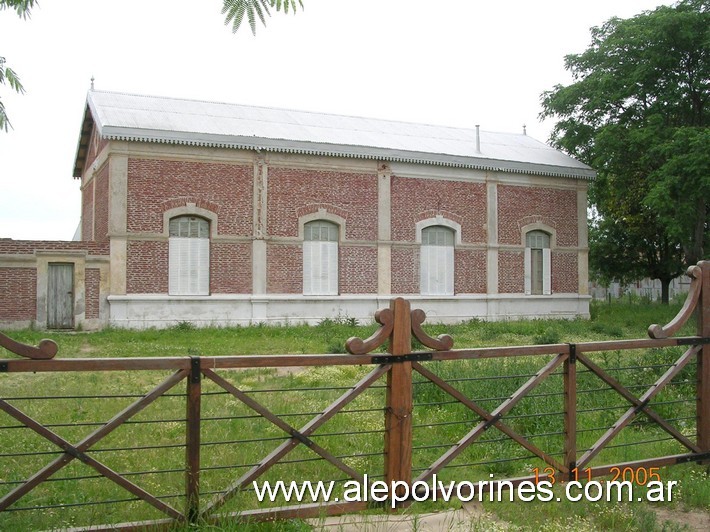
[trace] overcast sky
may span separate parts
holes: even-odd
[[[479,125],[486,131],[519,132],[525,123],[529,135],[546,142],[553,124],[538,122],[541,92],[572,81],[563,64],[564,55],[583,51],[590,43],[589,29],[613,16],[625,18],[670,2],[655,0],[497,0],[303,0],[306,9],[293,16],[276,13],[253,36],[246,25],[234,36],[221,15],[222,0],[42,0],[29,20],[21,20],[12,12],[0,11],[0,55],[18,73],[27,91],[21,97],[0,86],[0,94],[15,129],[0,134],[0,237],[19,239],[71,239],[80,219],[80,182],[71,177],[90,78],[95,77],[95,89],[287,108],[464,127]]]

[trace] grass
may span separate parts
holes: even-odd
[[[215,328],[197,329],[187,322],[166,330],[129,331],[113,329],[92,333],[51,333],[29,330],[12,332],[12,338],[32,345],[48,335],[59,343],[59,357],[206,356],[342,352],[345,339],[352,336],[368,337],[376,326],[345,320],[325,320],[318,326]],[[0,374],[1,396],[69,441],[76,442],[168,376],[169,372]],[[180,510],[184,476],[184,387],[183,383],[94,446],[89,453]],[[452,334],[457,348],[589,341],[643,337],[650,323],[667,323],[679,309],[680,303],[670,306],[593,303],[591,320],[539,320],[496,322],[471,321],[454,326],[424,325],[429,335]],[[0,529],[41,529],[164,517],[108,480],[97,477],[94,470],[75,460],[11,508],[41,506],[43,511],[22,510],[0,514]],[[220,492],[283,440],[283,432],[205,379],[202,404],[201,492]],[[312,368],[285,375],[266,368],[220,374],[296,428],[302,426],[355,383],[369,368],[343,366]],[[315,433],[314,440],[357,470],[375,477],[383,471],[382,430],[383,381],[377,382]],[[648,504],[633,504],[621,512],[608,505],[581,503],[557,504],[494,504],[485,506],[505,520],[520,526],[568,527],[567,517],[574,517],[576,529],[662,530]],[[472,413],[420,377],[414,384],[414,468],[420,470],[428,466],[472,427]],[[513,359],[432,362],[424,364],[486,409],[493,409],[543,365],[549,357],[521,357]],[[530,474],[533,467],[545,468],[544,463],[492,429],[440,473],[441,480],[477,480]],[[504,418],[510,427],[550,452],[561,450],[561,376],[558,371],[523,400]],[[0,414],[0,496],[59,455],[54,445],[27,429],[14,428],[18,423],[5,414]],[[579,448],[591,445],[629,405],[614,392],[600,390],[602,383],[593,375],[579,372]],[[639,370],[614,370],[615,378],[640,395],[681,354],[679,349],[604,352],[591,356],[596,363],[606,368],[644,366]],[[632,460],[646,454],[656,456],[686,452],[652,425],[639,419],[624,430],[594,462],[598,464]],[[688,367],[653,401],[656,411],[686,433],[694,431],[694,367]],[[259,480],[343,479],[345,475],[300,445]],[[692,464],[662,470],[662,480],[678,479],[681,485],[676,505],[709,510],[710,490],[704,470]],[[259,507],[251,490],[232,499],[223,509],[230,512]],[[267,525],[276,530],[305,530],[304,522],[296,521]],[[455,506],[428,502],[415,504],[411,511],[428,511]],[[122,501],[110,505],[80,506],[98,500]],[[236,530],[230,523],[203,529]],[[64,397],[46,400],[33,399],[38,395]],[[680,335],[695,334],[688,326]],[[77,504],[68,509],[57,505]],[[13,356],[0,352],[0,358]]]
[[[185,356],[211,356],[265,354],[299,354],[343,352],[345,340],[351,336],[368,337],[377,327],[375,323],[359,324],[354,319],[326,319],[316,326],[292,324],[288,326],[214,327],[196,328],[188,322],[183,322],[171,328],[136,331],[108,328],[98,332],[53,332],[31,330],[11,331],[12,339],[35,345],[42,339],[49,336],[58,343],[60,358],[88,357]],[[612,303],[594,301],[590,307],[591,320],[559,320],[549,319],[489,322],[474,319],[458,325],[425,324],[426,331],[433,336],[444,333],[452,334],[455,340],[454,348],[462,348],[566,342],[574,342],[645,337],[647,327],[652,323],[667,323],[679,310],[681,301],[671,305]],[[694,334],[692,327],[688,327],[680,334]],[[0,348],[0,356],[7,356],[6,351]]]

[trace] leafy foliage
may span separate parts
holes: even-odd
[[[302,0],[224,0],[222,14],[226,14],[225,24],[232,24],[232,31],[237,32],[246,14],[246,16],[253,34],[256,35],[256,18],[258,17],[262,24],[266,25],[266,16],[270,16],[270,8],[287,13],[291,10],[295,14],[298,4],[303,10],[303,5]]]
[[[7,9],[12,9],[16,11],[17,15],[23,18],[28,18],[30,14],[31,9],[38,5],[37,0],[0,0],[0,11]]]
[[[597,169],[599,177],[590,189],[590,200],[595,212],[590,229],[590,267],[601,280],[635,280],[646,276],[660,279],[665,286],[688,265],[701,260],[710,242],[710,137],[707,106],[710,95],[710,2],[706,0],[682,0],[673,7],[663,6],[628,19],[612,18],[600,27],[591,28],[592,43],[584,53],[565,56],[565,66],[573,75],[573,83],[567,86],[558,85],[542,95],[543,117],[558,117],[551,139],[557,146]]]
[[[0,56],[0,85],[8,85],[13,90],[18,93],[24,93],[24,89],[19,78],[13,69],[6,66],[6,61],[5,57]],[[36,0],[0,0],[0,11],[7,9],[13,9],[21,18],[29,18],[30,10],[37,4]],[[0,100],[0,130],[8,131],[11,125],[2,100]]]
[[[0,56],[0,85],[7,84],[9,85],[11,89],[19,93],[23,93],[24,89],[16,73],[10,68],[5,66],[5,58]],[[0,99],[0,130],[8,131],[11,126],[10,122],[7,116],[3,102]]]
[[[266,16],[270,16],[270,8],[287,13],[291,11],[295,13],[298,5],[303,9],[302,0],[224,0],[222,14],[226,15],[225,24],[232,24],[232,31],[237,32],[246,14],[252,33],[256,35],[256,18],[258,17],[262,24],[266,25]],[[7,10],[14,10],[18,16],[24,19],[29,18],[31,10],[40,3],[36,0],[0,0],[0,11]],[[24,93],[24,89],[15,71],[5,66],[5,58],[0,55],[0,86],[7,84],[13,90],[19,93]],[[0,130],[8,131],[11,126],[2,100],[0,100]]]

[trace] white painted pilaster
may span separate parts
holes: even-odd
[[[488,182],[487,185],[487,294],[498,294],[498,207],[497,182]]]
[[[378,238],[378,294],[391,294],[391,172],[390,167],[386,164],[378,164]]]
[[[263,157],[257,156],[254,162],[253,187],[253,228],[252,255],[252,293],[256,295],[266,293],[267,283],[267,247],[265,239],[267,231],[267,211],[268,167]]]
[[[127,293],[127,219],[128,157],[121,155],[112,155],[109,160],[109,213],[108,226],[110,242],[110,295],[123,295]]]

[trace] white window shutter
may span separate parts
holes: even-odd
[[[442,265],[437,252],[437,246],[429,245],[421,247],[420,274],[421,283],[420,288],[421,293],[427,295],[435,295],[439,293],[438,286],[439,272]]]
[[[181,267],[180,268],[181,248],[181,239],[171,237],[169,240],[169,294],[178,296],[180,288],[180,283],[179,278]]]
[[[429,246],[421,246],[420,251],[420,292],[423,294],[430,294],[429,282],[430,268],[429,262],[430,248]]]
[[[198,294],[198,285],[199,261],[199,246],[197,246],[197,238],[188,238],[186,241],[186,250],[185,259],[186,263],[183,294]]]
[[[454,291],[454,245],[455,235],[453,230],[447,227],[439,226],[430,226],[423,229],[421,234],[420,261],[420,292],[425,295],[452,295]]]
[[[209,238],[170,237],[169,242],[169,295],[209,295]]]
[[[433,274],[432,283],[433,293],[441,295],[441,294],[445,294],[447,258],[446,248],[442,246],[431,246],[432,253],[433,255],[431,263],[435,265]]]
[[[179,293],[185,295],[192,295],[196,285],[194,277],[196,273],[196,260],[192,243],[193,238],[185,238],[182,243],[182,251],[180,259],[181,269],[179,277],[180,281],[180,286]]]
[[[338,243],[326,241],[309,241],[303,241],[303,293],[306,295],[338,295]]]
[[[447,245],[422,245],[420,249],[420,292],[425,295],[452,295],[454,292],[454,250],[453,246]]]
[[[445,258],[445,262],[446,264],[444,274],[444,289],[443,293],[447,295],[454,295],[454,250],[453,246],[447,246],[444,248]]]
[[[303,293],[307,295],[314,293],[314,284],[313,259],[314,249],[316,242],[306,241],[303,244]]]
[[[318,293],[325,295],[329,294],[329,280],[328,275],[330,271],[330,264],[331,258],[330,256],[328,242],[318,241],[318,248],[319,261],[318,274]]]
[[[324,245],[324,255],[327,255],[327,270],[325,270],[325,281],[323,288],[325,294],[334,295],[338,295],[338,246],[337,242],[322,242]]]
[[[194,273],[192,278],[194,282],[193,294],[200,295],[209,295],[209,239],[205,238],[191,238],[193,250],[192,255],[194,258]]]
[[[524,251],[524,291],[526,295],[531,295],[532,291],[532,251],[530,247],[526,247]]]
[[[543,295],[551,295],[551,251],[548,247],[543,250]]]

